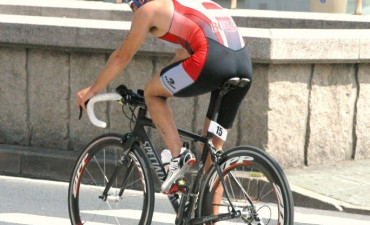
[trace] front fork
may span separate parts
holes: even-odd
[[[124,167],[128,168],[124,176],[126,178],[130,175],[134,166],[128,155],[130,151],[129,150],[137,145],[134,138],[133,139],[130,133],[126,134],[125,134],[121,141],[121,143],[124,147],[124,152],[120,157],[120,158],[117,163],[117,165],[111,177],[109,177],[108,182],[102,194],[99,198],[105,201],[109,198],[108,193],[114,182],[114,181],[118,176],[120,172]],[[121,197],[124,191],[124,187],[128,179],[123,179],[123,182],[118,196],[116,197]]]
[[[114,181],[118,176],[123,167],[126,167],[128,163],[127,160],[123,161],[119,160],[121,161],[118,161],[118,164],[115,169],[112,175],[108,180],[108,182],[101,196],[99,196],[99,198],[105,201],[109,198],[108,193],[114,182]],[[131,165],[130,167],[128,167],[130,171],[126,171],[129,172],[125,174],[126,177],[131,173],[132,167]],[[121,189],[119,193],[119,197],[120,196],[122,195],[124,190],[122,186]],[[123,185],[125,184],[124,182]]]

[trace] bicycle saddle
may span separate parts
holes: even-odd
[[[250,80],[248,78],[244,78],[234,77],[232,78],[231,78],[225,82],[222,86],[223,87],[245,87],[249,82],[250,84]]]

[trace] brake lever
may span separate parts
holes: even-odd
[[[80,105],[79,108],[79,115],[78,119],[81,120],[83,113],[83,109]]]
[[[83,110],[84,111],[82,107],[80,105],[79,110],[80,108],[79,113],[79,120],[81,120],[83,114]],[[86,107],[90,99],[85,102],[85,107]]]

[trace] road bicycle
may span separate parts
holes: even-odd
[[[206,137],[185,130],[179,129],[179,134],[183,139],[204,144],[203,150],[195,172],[193,178],[182,178],[176,181],[177,189],[176,193],[167,195],[176,215],[176,220],[170,223],[178,225],[206,224],[293,225],[294,211],[293,199],[287,179],[278,163],[265,152],[255,147],[245,146],[239,146],[224,151],[215,149],[211,141],[214,136],[224,139],[226,130],[216,123],[222,97],[231,89],[243,87],[249,83],[248,79],[235,77],[228,80],[221,87],[211,119],[211,124]],[[87,112],[92,123],[101,127],[105,127],[106,123],[97,119],[94,113],[94,103],[100,101],[117,101],[131,110],[128,116],[133,126],[132,132],[125,134],[118,134],[108,133],[94,139],[81,153],[74,167],[69,184],[68,201],[70,220],[73,225],[124,224],[137,224],[144,225],[165,223],[157,220],[152,221],[154,208],[155,195],[154,176],[163,181],[166,177],[166,171],[157,152],[154,147],[145,128],[156,128],[147,114],[147,107],[144,100],[144,94],[142,90],[135,92],[122,85],[116,89],[117,93],[110,93],[100,94],[92,98],[87,105]],[[212,166],[205,174],[205,163],[209,154],[212,160]]]

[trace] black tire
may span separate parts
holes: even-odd
[[[97,138],[88,145],[79,157],[73,170],[69,185],[68,198],[68,203],[69,213],[72,225],[87,225],[95,223],[120,224],[131,224],[150,225],[152,219],[154,203],[154,192],[153,181],[150,170],[148,167],[149,163],[147,159],[140,149],[131,150],[129,154],[129,164],[133,170],[123,182],[124,173],[128,170],[128,166],[122,168],[118,176],[109,192],[109,198],[105,200],[99,198],[102,194],[106,184],[117,164],[117,160],[123,151],[123,146],[121,143],[123,135],[115,134],[107,134]],[[117,195],[123,183],[125,183],[125,189],[120,199]]]
[[[231,199],[236,209],[242,212],[242,218],[235,219],[230,221],[221,221],[217,223],[218,225],[225,224],[258,224],[254,220],[251,215],[252,210],[251,205],[245,196],[247,193],[254,206],[257,216],[264,222],[260,224],[279,225],[294,225],[294,206],[293,199],[289,184],[281,168],[275,160],[262,150],[253,147],[241,146],[232,149],[226,152],[221,164],[221,169],[225,177],[225,181],[229,191]],[[198,215],[203,216],[207,216],[229,211],[230,207],[228,207],[229,203],[226,199],[224,191],[222,191],[222,187],[218,189],[222,195],[221,203],[215,199],[215,192],[219,186],[221,186],[216,170],[213,166],[208,174],[200,194]],[[241,190],[244,189],[244,194]]]

